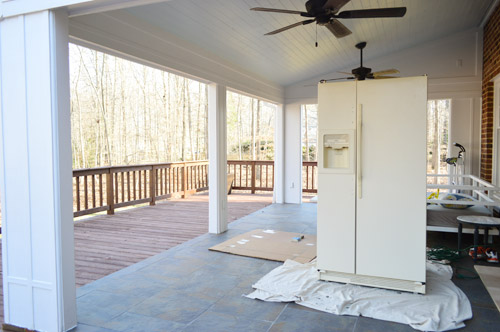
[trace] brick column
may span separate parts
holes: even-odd
[[[483,79],[482,90],[481,147],[481,178],[488,181],[492,181],[493,139],[493,135],[494,125],[493,121],[494,109],[494,99],[493,83],[492,81],[500,72],[500,7],[499,5],[484,28],[483,41]]]

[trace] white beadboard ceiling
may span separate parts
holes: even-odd
[[[359,51],[353,46],[360,41],[368,41],[364,54],[366,60],[395,52],[462,31],[479,27],[494,0],[352,0],[342,10],[406,6],[408,10],[404,18],[386,18],[341,20],[353,33],[345,38],[337,39],[325,28],[318,26],[317,33],[319,47],[315,48],[316,24],[302,26],[271,36],[264,36],[265,33],[304,19],[298,15],[249,11],[253,7],[267,7],[305,11],[305,0],[170,0],[170,1],[128,9],[129,13],[188,42],[196,45],[239,67],[283,86],[287,86],[306,79],[354,65],[358,63]]]

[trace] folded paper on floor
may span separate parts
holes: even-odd
[[[465,326],[464,321],[473,317],[470,302],[464,293],[451,282],[452,272],[451,267],[429,262],[427,264],[427,272],[426,295],[415,294],[332,282],[320,281],[314,261],[305,264],[301,264],[288,259],[283,265],[273,270],[263,277],[253,286],[256,290],[245,297],[274,302],[292,302],[314,309],[339,315],[346,315],[361,316],[400,323],[408,324],[415,329],[423,331],[443,331],[455,329]]]

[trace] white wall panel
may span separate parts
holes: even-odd
[[[70,128],[67,13],[63,12],[42,11],[32,14],[9,18],[0,22],[1,127],[0,158],[2,204],[4,311],[6,324],[42,331],[62,331],[76,326],[76,308],[74,270]]]
[[[283,105],[278,105],[276,109],[275,120],[274,147],[274,179],[273,202],[278,204],[285,203],[284,190],[285,182],[284,184],[285,156],[285,150],[284,152],[285,144],[285,121],[284,123],[285,115],[285,111]]]

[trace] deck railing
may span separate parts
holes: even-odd
[[[197,161],[193,162],[181,162],[126,166],[104,167],[73,170],[74,217],[105,211],[109,214],[114,214],[114,209],[144,203],[155,205],[156,201],[167,199],[173,197],[184,197],[208,189],[208,161]],[[272,191],[274,183],[274,161],[259,161],[247,160],[243,161],[227,160],[227,172],[234,174],[234,180],[232,188],[236,190],[248,190],[252,193],[259,191]],[[303,162],[303,192],[316,192],[317,162]]]
[[[204,161],[167,163],[129,166],[105,167],[73,170],[74,217],[105,211],[109,214],[113,214],[116,208],[145,203],[155,205],[156,201],[173,197],[185,197],[196,192],[208,189],[208,162]]]

